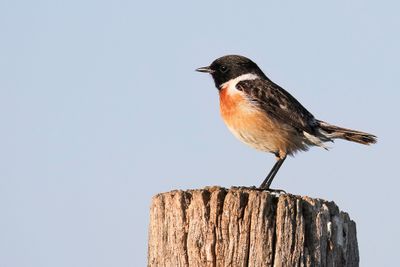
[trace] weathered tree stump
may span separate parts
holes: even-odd
[[[286,194],[278,195],[249,188],[236,188],[226,189],[218,187],[211,187],[203,189],[182,191],[178,190],[156,195],[151,203],[149,234],[148,257],[148,266],[309,266],[358,266],[359,260],[355,222],[350,219],[348,214],[340,211],[334,202]]]

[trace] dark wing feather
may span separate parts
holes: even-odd
[[[239,82],[236,86],[237,89],[246,93],[246,94],[253,103],[264,111],[273,118],[281,123],[289,124],[300,131],[304,131],[311,134],[314,134],[317,126],[317,122],[312,114],[306,109],[290,94],[278,85],[269,80],[259,79],[254,80],[247,80]]]

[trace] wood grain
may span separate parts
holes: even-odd
[[[359,266],[359,258],[355,222],[350,219],[348,214],[339,210],[335,203],[323,200],[286,194],[277,195],[267,192],[249,188],[235,188],[227,189],[219,187],[209,187],[204,189],[183,191],[177,190],[153,196],[150,212],[148,255],[148,266],[335,266]]]

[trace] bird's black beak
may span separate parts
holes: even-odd
[[[209,73],[211,74],[215,71],[213,70],[209,67],[199,67],[201,68],[197,68],[196,71],[205,73]]]

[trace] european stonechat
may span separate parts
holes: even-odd
[[[237,55],[228,55],[217,59],[209,66],[196,69],[196,71],[208,73],[212,75],[215,85],[219,92],[221,116],[229,129],[239,140],[252,147],[259,150],[272,153],[276,156],[277,161],[259,188],[265,190],[270,190],[270,186],[279,169],[288,155],[293,155],[298,151],[306,151],[311,146],[318,146],[327,149],[324,143],[338,138],[367,145],[376,143],[377,137],[371,134],[335,126],[317,119],[290,94],[280,86],[271,81],[253,61],[245,57]]]

